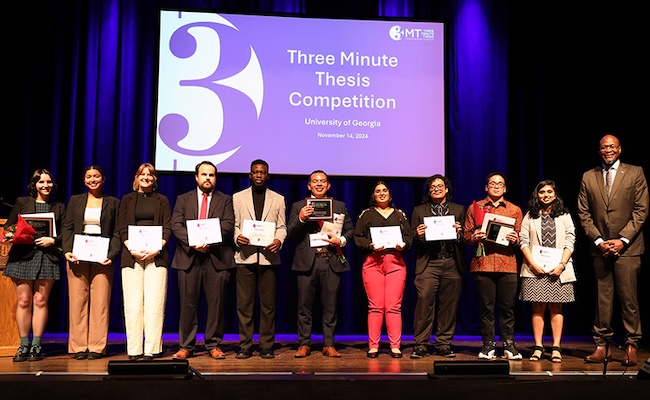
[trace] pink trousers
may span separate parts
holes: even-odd
[[[368,340],[369,348],[379,348],[382,325],[385,318],[390,347],[400,349],[402,329],[402,320],[401,309],[406,277],[406,268],[401,252],[394,250],[389,250],[368,255],[363,263],[362,276],[368,299]]]

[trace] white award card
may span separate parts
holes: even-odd
[[[188,236],[188,244],[191,246],[201,246],[205,244],[217,244],[222,242],[222,238],[219,218],[210,218],[206,219],[187,220],[186,225]]]

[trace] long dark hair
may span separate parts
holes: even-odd
[[[36,189],[36,185],[40,180],[41,175],[46,174],[49,176],[52,181],[53,185],[50,194],[51,197],[56,191],[59,185],[56,184],[52,175],[47,169],[37,169],[33,173],[27,186],[28,193],[31,197],[36,198],[38,193]]]
[[[548,180],[543,180],[537,184],[530,196],[528,204],[530,216],[533,218],[539,218],[542,206],[539,200],[538,193],[544,186],[551,186],[555,192],[556,198],[551,204],[550,209],[550,216],[554,218],[570,212],[561,198],[557,189],[555,182],[552,180],[546,179]]]
[[[394,208],[394,205],[392,199],[392,192],[390,188],[386,183],[382,181],[378,181],[373,187],[373,189],[370,196],[369,206],[372,207],[376,206],[376,201],[374,197],[374,192],[378,185],[383,185],[387,187],[389,193],[389,197],[388,206]]]

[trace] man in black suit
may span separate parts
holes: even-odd
[[[232,197],[215,189],[217,168],[214,164],[205,160],[195,167],[195,177],[197,184],[197,189],[178,196],[172,215],[172,231],[177,240],[177,245],[171,266],[178,271],[178,279],[180,294],[179,351],[172,356],[177,359],[185,359],[193,356],[195,349],[198,320],[197,314],[202,286],[205,294],[207,306],[207,317],[205,333],[205,348],[213,359],[224,359],[225,355],[219,347],[224,335],[224,306],[227,288],[234,265],[234,247],[232,241],[234,229],[234,213]],[[186,221],[206,218],[219,218],[222,238],[222,242],[213,244],[189,245]],[[206,215],[200,214],[203,206]]]
[[[412,236],[416,247],[415,285],[417,297],[414,319],[414,331],[415,347],[410,357],[416,359],[422,358],[428,354],[427,348],[433,329],[434,319],[437,326],[434,348],[439,356],[451,358],[456,356],[451,347],[451,343],[455,333],[457,310],[462,289],[463,273],[467,271],[463,252],[462,233],[462,224],[465,220],[466,214],[464,207],[450,201],[452,188],[450,180],[444,176],[437,174],[428,178],[426,182],[427,195],[423,198],[423,203],[414,208],[411,223]],[[453,216],[455,221],[453,225],[457,235],[455,240],[426,240],[424,217]]]
[[[317,288],[320,284],[322,308],[323,349],[322,354],[329,357],[341,357],[334,345],[334,332],[337,321],[337,300],[340,283],[340,273],[349,270],[349,265],[341,249],[352,239],[354,227],[344,202],[333,200],[333,219],[343,221],[340,235],[328,234],[327,246],[311,247],[310,235],[321,231],[321,224],[318,220],[310,219],[314,212],[314,207],[307,204],[307,200],[300,200],[292,205],[288,226],[288,238],[298,241],[291,269],[297,273],[298,327],[298,349],[294,357],[299,358],[308,356],[311,352],[312,306]],[[307,186],[312,198],[321,199],[326,198],[331,185],[325,172],[318,170],[311,173]]]

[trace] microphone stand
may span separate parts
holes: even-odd
[[[606,377],[607,366],[609,361],[609,357],[608,356],[610,349],[610,340],[607,338],[605,338],[606,343],[605,348],[605,355],[603,361],[603,377]]]
[[[626,349],[615,342],[609,337],[602,337],[605,341],[605,355],[603,361],[603,375],[605,378],[606,374],[607,367],[609,360],[609,359],[608,355],[610,350],[610,346],[614,346],[619,349],[623,351],[627,354],[627,353]]]

